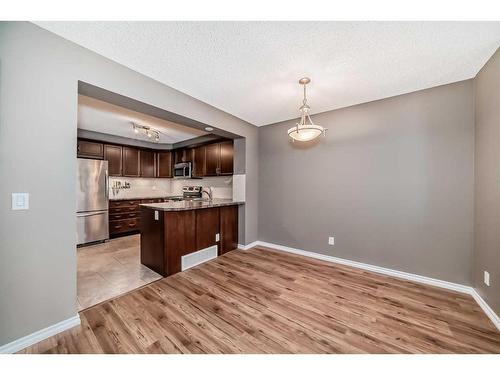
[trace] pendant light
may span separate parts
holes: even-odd
[[[304,77],[299,80],[299,84],[303,85],[303,101],[301,107],[298,109],[301,113],[300,121],[293,127],[288,130],[288,134],[292,139],[292,141],[309,141],[314,139],[321,135],[326,136],[326,129],[319,125],[315,125],[310,117],[310,108],[307,103],[306,92],[306,85],[311,82],[310,78]]]

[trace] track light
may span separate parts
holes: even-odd
[[[160,141],[160,133],[162,133],[158,130],[145,125],[135,124],[137,123],[132,122],[131,125],[132,123],[133,130],[135,134],[141,134],[145,136],[149,139],[154,139],[155,143]]]

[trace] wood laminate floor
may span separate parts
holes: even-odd
[[[254,248],[248,251],[233,251],[212,261],[156,282],[81,312],[82,325],[59,334],[22,351],[26,353],[500,353],[500,334],[472,298],[468,295],[406,281],[362,270],[276,251]]]
[[[77,301],[78,311],[82,310],[145,285],[163,277],[140,263],[140,234],[108,240],[104,243],[83,247],[77,249]]]

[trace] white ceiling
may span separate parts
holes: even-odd
[[[131,122],[152,127],[161,131],[159,143],[170,144],[183,141],[208,134],[209,133],[203,131],[161,119],[137,112],[99,100],[85,96],[79,94],[78,101],[78,128],[97,132],[130,138],[148,142],[156,143],[146,136],[142,134],[135,134]]]
[[[397,95],[474,77],[500,44],[500,22],[36,22],[41,26],[113,60],[258,126],[297,117],[302,94],[297,79],[308,75],[312,80],[308,94],[312,113],[316,113]]]

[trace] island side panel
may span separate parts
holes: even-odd
[[[220,207],[220,235],[221,237],[219,249],[219,256],[226,253],[237,248],[238,244],[238,208],[237,204],[232,206]]]
[[[166,270],[164,266],[164,226],[164,217],[163,212],[157,210],[157,219],[155,219],[155,210],[147,208],[141,207],[141,263],[151,269],[163,276],[167,276]]]
[[[201,209],[196,211],[196,250],[198,251],[212,246],[217,245],[216,236],[217,233],[220,233],[219,216],[219,207],[213,208]]]
[[[167,275],[171,275],[181,271],[181,258],[182,256],[196,251],[196,221],[195,210],[190,210],[186,211],[170,211],[164,212],[165,253],[164,251],[165,266]]]

